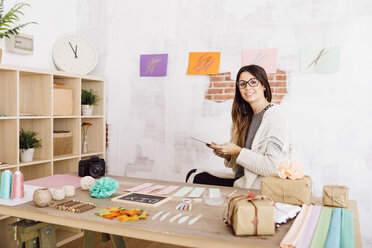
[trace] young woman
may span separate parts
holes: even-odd
[[[233,174],[229,175],[215,171],[198,171],[194,169],[188,173],[186,181],[195,183],[258,189],[260,188],[261,181],[264,176],[277,173],[275,169],[278,163],[285,159],[290,159],[291,153],[291,143],[289,130],[285,116],[281,111],[279,106],[270,103],[272,98],[271,91],[266,72],[262,67],[255,65],[241,67],[236,78],[236,87],[234,100],[232,108],[232,119],[231,142],[220,144],[213,143],[208,147],[212,148],[215,155],[225,159],[225,166],[232,168]]]

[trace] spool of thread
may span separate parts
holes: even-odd
[[[52,193],[54,201],[55,200],[59,200],[57,201],[65,199],[65,192],[63,188],[56,188],[54,190],[53,188],[53,193]]]
[[[20,171],[16,171],[13,176],[12,183],[11,198],[14,199],[22,199],[24,196],[24,182],[23,175]]]
[[[10,199],[11,195],[12,177],[12,173],[10,170],[6,170],[2,173],[1,178],[1,183],[0,198],[6,199]]]
[[[33,198],[33,202],[35,206],[40,207],[48,206],[51,203],[52,199],[52,195],[48,188],[42,188],[34,191]]]
[[[66,198],[67,197],[71,197],[75,195],[75,190],[74,186],[68,185],[64,186],[63,185],[63,190],[64,190]]]
[[[89,190],[92,185],[94,184],[95,180],[93,177],[89,176],[86,176],[82,178],[80,182],[81,186],[82,189],[85,190]]]

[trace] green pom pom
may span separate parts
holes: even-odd
[[[119,187],[119,183],[115,180],[109,177],[104,177],[100,179],[95,181],[93,185],[89,190],[91,192],[91,196],[97,198],[106,198],[110,196],[115,193],[116,193],[116,189],[120,188]]]

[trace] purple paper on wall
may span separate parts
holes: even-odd
[[[140,76],[143,77],[153,77],[166,76],[167,72],[167,66],[168,54],[148,54],[144,55],[140,55]]]

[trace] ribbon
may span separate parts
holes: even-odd
[[[253,193],[252,192],[248,192],[248,196],[246,196],[242,195],[231,198],[226,209],[224,213],[223,221],[229,226],[232,228],[233,216],[234,211],[235,213],[235,208],[238,202],[242,200],[246,200],[249,202],[251,202],[255,210],[255,214],[254,218],[251,222],[254,226],[254,235],[258,235],[258,226],[259,222],[257,214],[258,213],[258,209],[256,205],[254,204],[254,200],[269,200],[273,206],[275,206],[274,202],[270,197],[262,195],[257,195],[257,196]]]

